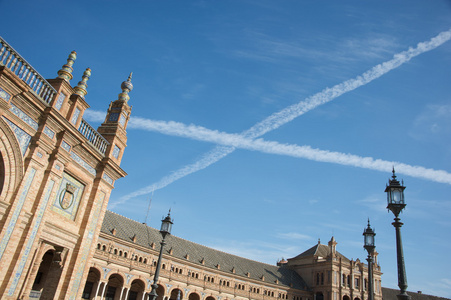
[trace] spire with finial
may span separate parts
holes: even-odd
[[[74,51],[72,51],[69,56],[67,60],[67,63],[64,65],[62,67],[57,73],[58,73],[58,78],[65,79],[63,80],[69,81],[73,78],[72,71],[73,71],[72,64],[73,66],[75,59],[76,61],[76,52]]]
[[[87,80],[88,82],[90,75],[91,77],[91,69],[89,68],[87,68],[83,74],[82,79],[74,89],[74,93],[82,97],[83,99],[86,94],[87,94],[87,89],[86,91],[87,85]]]
[[[121,87],[122,91],[118,96],[118,100],[121,101],[125,102],[127,103],[130,98],[128,94],[129,92],[133,90],[133,85],[131,82],[132,76],[132,72],[131,72],[127,80],[123,82],[122,81]]]

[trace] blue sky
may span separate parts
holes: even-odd
[[[349,258],[366,259],[362,234],[368,218],[376,231],[376,247],[383,273],[383,286],[397,288],[395,236],[392,214],[387,212],[384,190],[394,164],[399,179],[404,179],[407,206],[401,217],[404,224],[402,231],[409,289],[451,298],[450,253],[451,205],[451,67],[451,1],[253,1],[79,1],[70,5],[63,1],[0,1],[1,19],[1,35],[36,69],[46,78],[54,78],[72,50],[77,50],[72,86],[76,85],[87,66],[92,69],[86,100],[91,106],[84,118],[97,128],[111,100],[116,100],[122,83],[132,71],[134,90],[130,93],[133,118],[128,128],[128,145],[121,165],[129,176],[116,182],[109,208],[127,217],[159,227],[161,218],[171,207],[174,220],[173,235],[252,259],[273,264],[279,259],[293,257],[320,241],[325,244],[335,235],[338,250]],[[153,189],[151,209],[147,212]]]

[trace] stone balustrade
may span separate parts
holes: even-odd
[[[92,127],[83,119],[82,120],[78,129],[80,133],[87,138],[90,143],[103,154],[105,155],[106,150],[109,144],[109,142]]]
[[[48,105],[51,101],[56,93],[56,91],[35,69],[2,38],[0,36],[0,42],[1,46],[0,53],[0,65],[4,66],[10,70],[27,84],[38,97],[40,100]]]

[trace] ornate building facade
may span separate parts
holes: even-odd
[[[86,69],[83,76],[75,87],[70,84],[76,53],[72,52],[54,79],[46,80],[4,40],[0,38],[0,299],[145,299],[150,291],[159,251],[161,237],[158,230],[108,211],[107,204],[115,181],[127,175],[120,166],[127,140],[126,130],[131,111],[128,94],[132,90],[131,75],[122,83],[119,97],[109,104],[104,122],[96,131],[82,117],[89,105],[85,100],[91,69]],[[280,261],[275,265],[261,263],[219,251],[169,235],[163,258],[158,291],[159,299],[214,300],[366,300],[368,296],[368,266],[359,260],[350,260],[336,250],[337,243],[333,237],[327,245],[317,244],[294,258]],[[382,300],[381,273],[376,254],[374,273],[374,299]]]
[[[180,299],[197,300],[323,300],[368,300],[368,266],[359,260],[350,260],[336,250],[337,243],[333,237],[326,246],[320,243],[291,259],[279,261],[275,266],[247,259],[213,249],[173,236],[169,236],[165,238],[167,244],[163,250],[163,257],[158,290],[158,300]],[[83,294],[83,299],[146,299],[146,294],[150,292],[160,249],[161,234],[157,230],[107,210],[97,243],[96,248]],[[380,267],[376,262],[374,270],[375,288],[374,300],[381,300],[382,296]]]
[[[128,93],[132,88],[130,78],[123,83],[118,99],[110,104],[105,121],[96,132],[83,118],[83,113],[89,106],[85,100],[87,85],[91,70],[87,68],[80,82],[74,88],[69,84],[72,77],[72,67],[76,59],[76,52],[71,53],[55,79],[46,80],[4,40],[0,38],[0,250],[0,287],[1,299],[26,299],[30,298],[53,299],[80,299],[95,249],[95,245],[111,191],[116,180],[126,175],[120,166],[127,139],[125,130],[132,110],[128,104]]]

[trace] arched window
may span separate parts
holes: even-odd
[[[106,245],[103,245],[102,247],[102,251],[106,251]]]
[[[127,252],[124,252],[124,257],[127,258]]]
[[[97,245],[97,249],[101,250],[99,249],[101,249],[101,244],[99,242]]]

